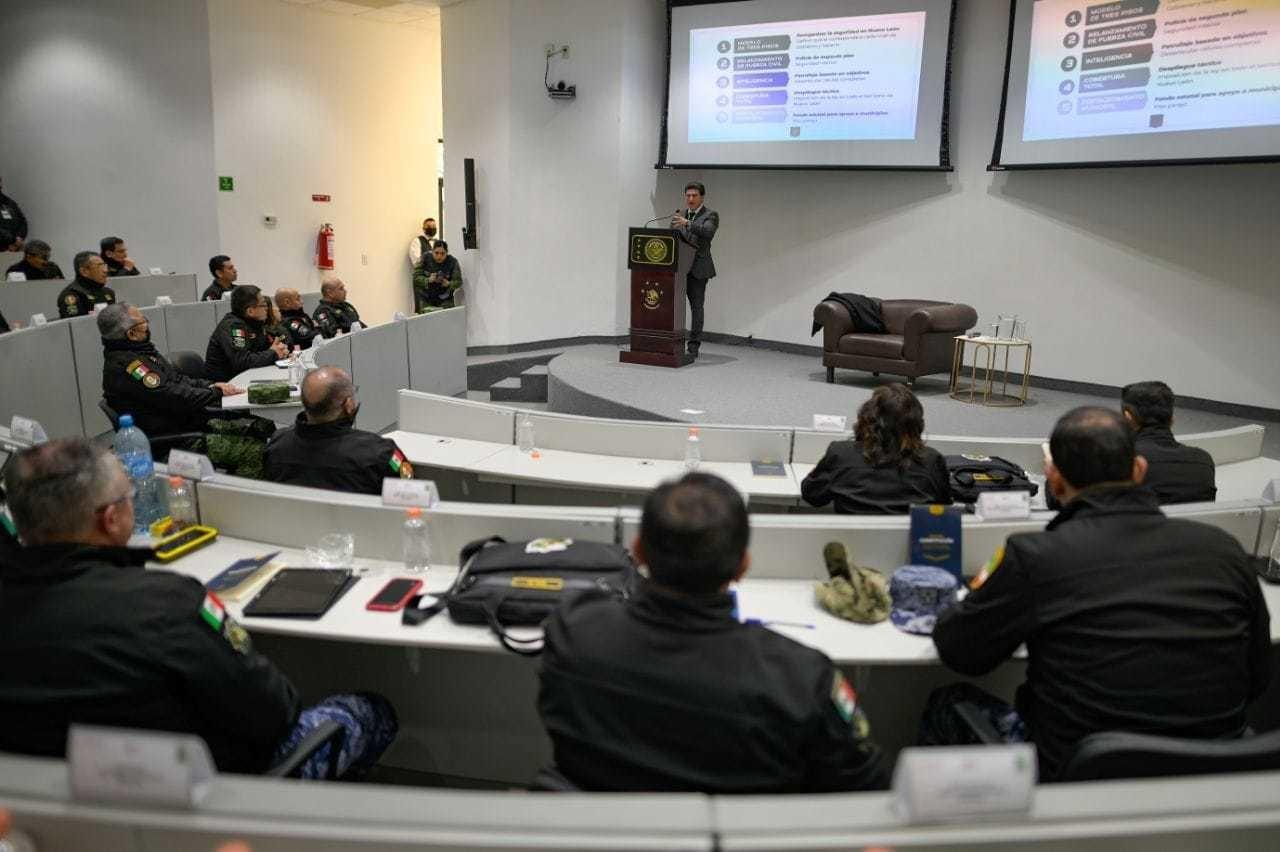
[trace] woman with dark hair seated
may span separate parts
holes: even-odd
[[[255,285],[240,285],[231,290],[231,312],[224,316],[211,335],[205,358],[207,378],[213,381],[224,382],[249,369],[272,365],[277,360],[286,357],[289,350],[283,339],[273,339],[266,325],[269,317],[270,302]]]
[[[878,387],[859,410],[853,441],[837,441],[830,444],[824,457],[802,483],[802,496],[809,505],[823,506],[834,501],[835,512],[845,514],[879,514],[906,513],[912,504],[952,503],[948,472],[944,459],[938,452],[925,446],[922,436],[924,429],[923,409],[915,394],[901,383]]]

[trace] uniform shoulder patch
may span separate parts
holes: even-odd
[[[401,478],[406,479],[412,479],[414,475],[412,465],[397,447],[390,458],[389,464],[392,471]]]
[[[834,675],[831,691],[830,698],[838,713],[843,720],[852,727],[857,737],[861,739],[867,738],[870,733],[870,726],[865,714],[858,705],[856,694],[851,685],[842,673],[837,670]]]
[[[78,298],[75,294],[69,293],[64,298],[64,303],[69,306],[75,306],[78,302]]]
[[[141,382],[148,389],[154,389],[158,387],[162,381],[159,373],[147,365],[140,359],[136,359],[127,365],[126,372],[136,380]]]
[[[980,571],[969,584],[970,591],[975,591],[982,587],[990,577],[1002,565],[1005,555],[1005,546],[999,546],[992,556]]]
[[[199,614],[203,621],[214,631],[221,633],[224,622],[227,617],[225,607],[217,596],[211,592],[207,592],[200,606]]]

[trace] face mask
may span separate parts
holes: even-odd
[[[434,237],[437,232],[435,228],[424,228],[424,234],[428,237]]]

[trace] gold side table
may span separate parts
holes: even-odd
[[[1031,341],[1017,338],[998,338],[987,336],[969,337],[957,334],[954,338],[954,351],[950,385],[950,396],[957,400],[992,407],[1012,407],[1024,405],[1027,397],[1032,350]],[[1022,349],[1023,363],[1020,393],[1009,394],[1009,365],[1010,351],[1016,348]],[[966,349],[971,348],[970,380],[964,387],[960,384],[965,364]],[[995,393],[994,384],[998,372],[1003,374],[1001,392]],[[981,361],[985,361],[985,378],[979,381],[977,374]],[[1003,351],[1003,367],[997,366]]]

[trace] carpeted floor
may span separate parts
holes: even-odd
[[[737,346],[706,344],[695,364],[677,370],[620,363],[617,345],[588,345],[569,348],[550,362],[549,409],[582,415],[715,423],[810,426],[814,413],[856,416],[856,410],[878,384],[896,379],[837,369],[835,385],[825,383],[825,370],[815,357]],[[951,435],[1033,437],[1047,436],[1058,417],[1075,406],[1091,404],[1119,407],[1118,396],[1105,398],[1031,387],[1026,406],[1014,408],[989,408],[950,399],[947,375],[919,379],[915,390],[924,406],[927,432]],[[1177,410],[1174,433],[1202,432],[1242,425],[1252,421],[1188,409]],[[1268,426],[1263,455],[1280,458],[1280,426],[1263,423]],[[700,410],[705,414],[690,414],[685,410]],[[1169,379],[1177,392],[1176,376]]]

